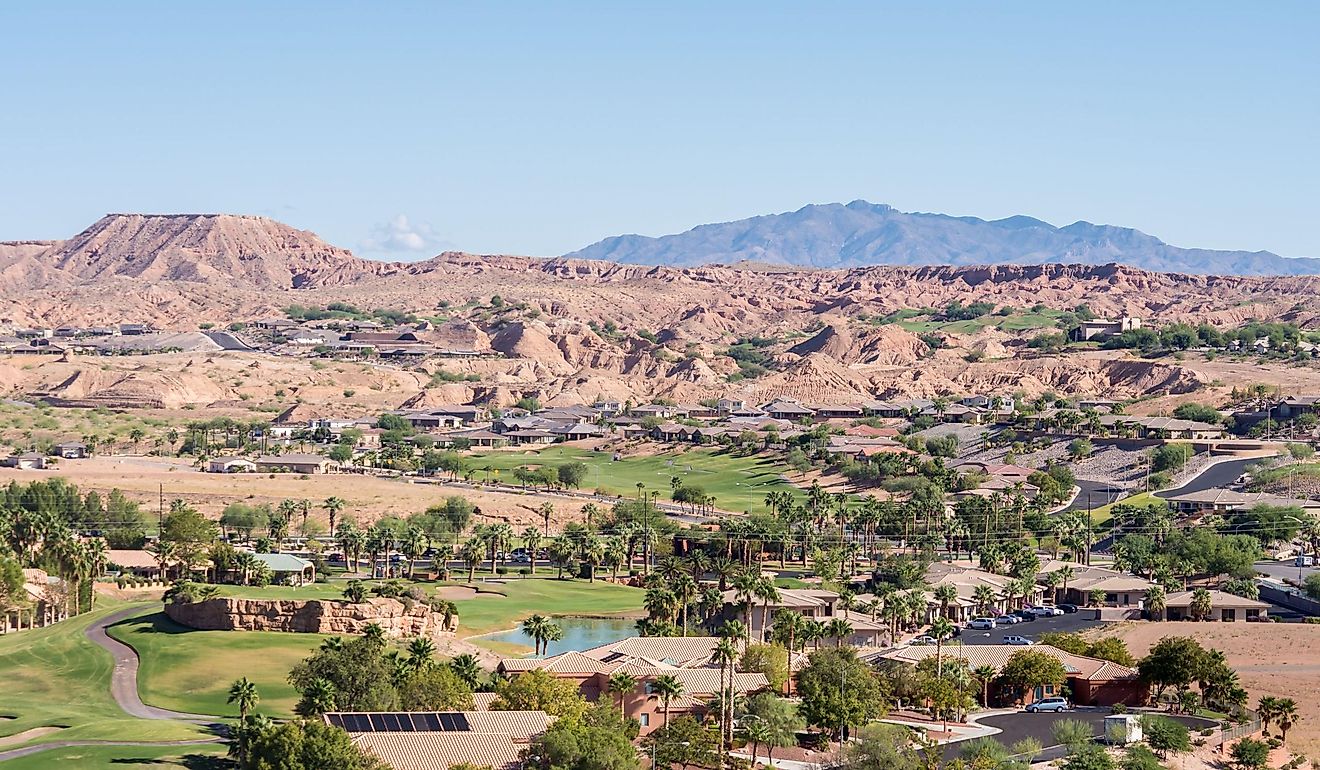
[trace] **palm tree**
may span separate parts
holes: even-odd
[[[401,549],[408,558],[408,578],[413,579],[416,561],[426,550],[429,545],[429,539],[420,526],[410,525],[405,533]]]
[[[621,568],[627,561],[627,550],[622,538],[615,536],[606,539],[604,549],[602,565],[610,567],[612,571],[612,580],[617,583],[619,579],[619,572]]]
[[[605,548],[600,539],[594,535],[588,535],[581,544],[580,555],[582,563],[588,566],[589,583],[594,583],[596,569],[604,561]]]
[[[240,583],[245,586],[248,585],[250,576],[257,567],[258,561],[253,553],[245,551],[240,551],[235,554],[234,565],[238,570],[240,574]]]
[[[951,638],[954,632],[955,628],[952,622],[947,618],[942,616],[936,618],[931,627],[930,634],[936,639],[937,667],[937,678],[943,677],[942,662],[942,646],[946,638]]]
[[[851,624],[846,620],[840,617],[837,617],[826,623],[825,636],[834,639],[836,648],[841,648],[846,640],[851,636],[853,630]]]
[[[413,670],[419,670],[430,665],[436,648],[433,641],[426,637],[418,637],[411,639],[407,647],[409,658],[408,663]]]
[[[774,636],[786,644],[788,673],[787,682],[787,695],[791,697],[792,691],[793,659],[799,643],[803,642],[803,633],[807,624],[806,618],[798,612],[786,609],[781,609],[776,611],[774,618]]]
[[[757,580],[754,592],[757,598],[762,599],[762,618],[761,639],[763,643],[769,633],[770,607],[771,603],[781,601],[781,595],[778,588],[769,576],[763,576]]]
[[[1160,621],[1164,619],[1164,615],[1166,608],[1166,594],[1164,588],[1158,585],[1154,585],[1146,591],[1146,607],[1152,620]]]
[[[758,577],[748,572],[744,572],[735,578],[732,585],[736,598],[744,604],[743,620],[746,632],[746,644],[750,645],[751,641],[752,611],[753,602],[756,597],[760,582]]]
[[[993,608],[996,597],[994,589],[990,586],[986,584],[978,584],[973,591],[973,598],[977,605],[979,613],[989,613]]]
[[[1189,607],[1189,613],[1194,620],[1205,620],[1210,616],[1212,609],[1212,596],[1208,590],[1204,588],[1198,588],[1193,591]]]
[[[107,565],[108,549],[105,541],[99,538],[94,538],[85,542],[83,554],[83,565],[86,569],[89,579],[94,579],[104,573]],[[89,611],[95,610],[95,589],[89,592]]]
[[[474,537],[464,542],[459,552],[459,558],[465,563],[469,570],[467,582],[470,584],[474,582],[475,570],[484,557],[485,549],[484,545],[481,541]]]
[[[634,692],[638,685],[637,678],[623,671],[613,673],[609,678],[607,686],[609,692],[619,695],[619,705],[621,715],[625,715],[625,699],[628,694]]]
[[[1280,739],[1286,742],[1286,736],[1289,729],[1298,721],[1299,717],[1296,704],[1294,700],[1290,698],[1282,698],[1277,701],[1274,715],[1280,730]]]
[[[1263,732],[1268,735],[1270,724],[1278,713],[1278,709],[1281,699],[1270,696],[1261,696],[1258,702],[1256,711],[1259,718],[1261,720]]]
[[[722,752],[732,740],[726,740],[726,736],[731,734],[732,716],[732,698],[726,693],[731,693],[733,688],[733,667],[737,657],[737,651],[733,639],[742,638],[741,629],[729,627],[738,621],[732,621],[724,627],[730,633],[722,638],[717,644],[712,655],[712,662],[718,664],[720,669],[720,748]]]
[[[683,636],[687,636],[688,624],[688,607],[698,596],[699,586],[690,576],[685,573],[679,575],[671,584],[673,593],[681,615],[681,627]]]
[[[454,657],[447,663],[450,669],[471,688],[476,688],[479,684],[483,672],[475,656],[469,653],[465,653]]]
[[[546,617],[538,614],[534,614],[522,622],[521,627],[522,633],[534,641],[534,654],[538,655],[541,653],[543,644],[546,641],[547,633],[550,622]]]
[[[248,714],[259,701],[260,697],[255,684],[246,677],[242,677],[232,684],[227,697],[227,703],[236,703],[239,709],[240,722],[246,721]]]
[[[708,566],[708,570],[714,575],[717,581],[718,587],[721,592],[728,590],[728,582],[742,572],[739,564],[734,560],[721,556],[712,560]]]
[[[302,698],[295,707],[295,711],[299,716],[308,717],[317,717],[336,708],[336,691],[333,683],[326,679],[318,677],[310,682],[308,687],[302,692]]]
[[[663,726],[668,727],[669,709],[671,700],[682,695],[684,690],[683,685],[677,678],[670,674],[665,674],[657,677],[651,682],[651,694],[661,700],[663,716]]]
[[[544,538],[542,532],[536,526],[528,526],[521,534],[521,539],[528,552],[531,574],[535,576],[537,557],[537,553]]]
[[[741,727],[745,739],[751,746],[751,767],[757,767],[757,757],[760,745],[770,739],[771,731],[767,722],[755,715],[747,715],[755,718],[744,718]]]
[[[933,592],[934,598],[940,602],[940,615],[947,618],[949,605],[957,600],[957,588],[952,584],[943,584],[936,587]]]
[[[984,664],[974,669],[971,673],[982,684],[982,706],[989,709],[989,690],[991,682],[997,677],[998,673],[996,668],[988,664]]]
[[[336,523],[338,515],[347,504],[344,500],[336,496],[332,496],[326,498],[321,505],[328,513],[329,525],[329,533],[336,533]]]

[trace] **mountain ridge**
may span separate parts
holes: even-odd
[[[814,268],[837,269],[884,265],[896,266],[1028,264],[1100,264],[1119,263],[1146,270],[1211,275],[1320,275],[1320,258],[1285,257],[1266,251],[1220,250],[1176,247],[1137,229],[1080,221],[1059,227],[1023,214],[995,220],[921,212],[903,212],[891,206],[858,200],[847,203],[809,204],[794,211],[697,226],[683,232],[655,237],[630,234],[612,236],[562,256],[634,264],[685,266],[755,262]]]

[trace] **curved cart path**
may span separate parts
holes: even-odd
[[[156,720],[175,720],[214,726],[220,726],[220,719],[215,716],[183,713],[147,705],[141,701],[137,685],[139,661],[137,654],[131,647],[108,636],[107,627],[142,612],[142,607],[131,607],[95,620],[84,632],[87,638],[110,653],[114,661],[111,683],[111,693],[119,707],[128,715],[136,718]],[[54,741],[0,751],[0,762],[58,748],[95,746],[153,747],[207,745],[221,742],[223,738],[218,737],[179,741],[142,741],[84,740]]]

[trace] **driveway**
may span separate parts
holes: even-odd
[[[988,631],[963,628],[959,640],[968,645],[987,644],[1002,644],[1004,636],[1011,635],[1022,636],[1035,641],[1041,634],[1049,632],[1065,632],[1074,633],[1101,626],[1103,622],[1091,618],[1092,611],[1083,609],[1076,613],[1053,617],[1041,618],[1011,626],[998,626],[993,630]]]
[[[1201,473],[1177,488],[1165,490],[1154,493],[1157,497],[1166,498],[1173,496],[1203,491],[1214,488],[1226,488],[1233,484],[1240,475],[1244,474],[1248,466],[1260,462],[1265,458],[1256,457],[1223,461],[1210,466]]]
[[[1064,720],[1076,720],[1092,725],[1093,736],[1099,737],[1104,735],[1103,720],[1110,713],[1108,709],[1079,709],[1070,712],[1029,714],[1024,711],[985,717],[976,721],[980,724],[998,729],[1002,732],[990,737],[1007,746],[1027,738],[1037,738],[1046,749],[1036,761],[1062,757],[1066,751],[1057,745],[1052,733],[1055,724]],[[1215,722],[1211,720],[1184,716],[1168,717],[1197,730],[1215,726]],[[947,744],[942,751],[946,760],[958,757],[965,742]]]

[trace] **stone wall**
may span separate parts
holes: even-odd
[[[436,637],[453,634],[453,629],[445,627],[444,616],[421,604],[407,608],[400,600],[389,598],[374,598],[360,604],[327,600],[271,600],[220,597],[192,603],[172,603],[165,606],[166,614],[176,623],[199,630],[245,630],[335,634],[361,634],[369,624],[374,623],[382,627],[390,638],[405,638],[419,636]]]

